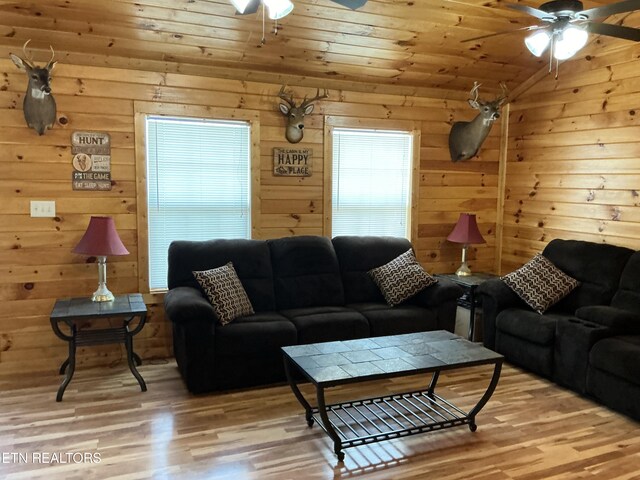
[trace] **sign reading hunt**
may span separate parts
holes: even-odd
[[[110,135],[107,133],[93,132],[73,132],[71,139],[73,160],[72,186],[73,190],[96,190],[100,191],[111,190],[111,170],[110,166],[111,156],[111,148]]]
[[[274,148],[274,167],[273,174],[276,176],[297,176],[308,177],[312,175],[312,149],[300,149],[278,148]]]

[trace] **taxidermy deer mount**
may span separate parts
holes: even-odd
[[[279,103],[279,109],[287,118],[287,125],[285,134],[287,141],[294,144],[301,141],[303,137],[304,121],[305,116],[312,113],[314,106],[313,102],[321,99],[328,98],[328,92],[325,88],[321,96],[318,88],[315,97],[309,99],[305,96],[300,105],[296,106],[292,94],[285,93],[286,85],[283,85],[278,93],[278,97],[287,103]]]
[[[23,47],[24,58],[21,58],[14,54],[10,54],[11,59],[18,68],[26,73],[28,77],[28,85],[23,104],[24,115],[28,126],[36,130],[39,135],[43,135],[47,129],[51,128],[56,120],[56,104],[51,92],[50,81],[51,83],[51,72],[54,68],[57,62],[53,61],[55,53],[51,46],[52,57],[44,67],[38,67],[27,53],[26,48],[30,40],[28,40]]]
[[[449,148],[452,162],[455,162],[463,160],[467,160],[475,156],[486,138],[495,120],[500,117],[500,109],[507,98],[507,89],[504,83],[500,84],[503,93],[491,101],[478,100],[480,83],[474,82],[474,85],[470,92],[469,105],[473,108],[479,110],[479,114],[470,122],[455,122],[452,127],[449,136]]]

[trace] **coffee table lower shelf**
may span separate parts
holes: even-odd
[[[468,424],[471,430],[475,432],[476,426],[466,413],[447,400],[434,393],[430,394],[429,390],[425,390],[333,404],[326,406],[326,414],[329,425],[340,438],[342,449],[447,428]],[[330,436],[322,418],[322,411],[317,407],[311,409],[313,421],[307,421],[310,427],[314,421]],[[344,455],[341,451],[338,455],[341,461]]]

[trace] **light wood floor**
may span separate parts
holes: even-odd
[[[0,479],[225,479],[232,480],[255,479],[459,479],[640,479],[640,424],[518,369],[506,365],[494,396],[477,418],[478,432],[461,427],[346,450],[345,464],[338,464],[325,434],[317,426],[307,429],[301,408],[286,385],[192,397],[184,387],[173,361],[142,365],[140,369],[150,390],[143,394],[125,366],[90,370],[79,367],[61,403],[54,402],[60,376],[54,375],[0,377]],[[445,374],[439,391],[464,407],[472,406],[488,382],[490,371],[485,366]],[[397,380],[372,382],[353,388],[337,388],[328,399],[351,398],[422,387],[425,378],[411,377]],[[37,458],[77,452],[100,456],[101,463],[43,463]]]

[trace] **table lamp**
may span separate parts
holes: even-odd
[[[93,293],[92,300],[95,302],[105,302],[114,300],[114,296],[108,289],[106,283],[106,257],[112,255],[125,255],[130,253],[123,244],[116,230],[114,222],[111,217],[102,217],[92,216],[86,231],[82,238],[73,250],[73,252],[97,257],[98,261],[98,270],[99,276],[98,289]]]
[[[455,273],[459,276],[468,276],[472,274],[467,264],[466,258],[467,250],[469,244],[477,244],[486,243],[478,228],[475,214],[461,213],[457,222],[454,228],[447,238],[451,242],[463,244],[462,255],[462,264]]]

